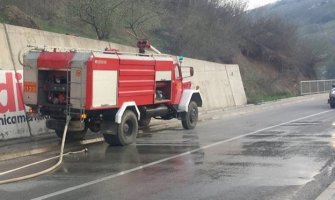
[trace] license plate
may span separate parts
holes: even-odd
[[[24,92],[31,93],[36,93],[37,89],[36,91],[37,86],[36,88],[36,83],[34,82],[24,82]]]

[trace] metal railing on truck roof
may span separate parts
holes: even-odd
[[[19,63],[23,66],[23,58],[22,53],[24,52],[25,53],[29,51],[43,51],[54,52],[52,51],[61,52],[71,52],[75,53],[78,52],[99,53],[105,54],[122,55],[137,56],[141,56],[158,57],[171,58],[176,62],[180,64],[181,64],[181,61],[178,56],[173,56],[168,54],[164,54],[152,53],[151,54],[145,53],[124,52],[119,51],[116,49],[107,50],[87,49],[77,48],[65,47],[45,46],[41,46],[27,45],[27,46],[21,49],[18,54],[18,59]]]
[[[142,54],[144,53],[127,52],[123,52],[116,49],[105,50],[89,49],[78,48],[64,47],[46,46],[41,46],[27,45],[27,48],[32,48],[29,50],[44,51],[53,51],[57,50],[61,52],[63,51],[74,52],[94,52],[110,54],[125,55],[130,55],[147,56],[151,56],[174,57],[172,56],[167,54],[149,53],[151,54],[146,53]]]

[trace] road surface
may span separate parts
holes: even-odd
[[[331,110],[326,102],[326,95],[316,95],[293,100],[243,108],[231,115],[217,112],[213,115],[213,119],[200,122],[195,130],[183,130],[180,125],[153,132],[137,139],[137,144],[124,147],[111,147],[104,143],[87,144],[88,152],[66,156],[62,167],[52,173],[29,180],[10,184],[0,185],[1,199],[88,199],[143,199],[147,200],[170,199],[192,200],[197,199],[253,199],[257,200],[308,199],[314,199],[335,180],[335,150],[335,111]],[[1,161],[2,172],[20,164],[24,164],[53,155],[53,153],[40,155],[8,161]],[[40,170],[57,161],[55,160],[26,170],[16,172],[16,176]]]

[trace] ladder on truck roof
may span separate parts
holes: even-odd
[[[64,47],[44,46],[39,46],[29,45],[26,47],[31,48],[30,51],[38,51],[38,52],[42,51],[46,51],[55,52],[55,50],[58,52],[75,52],[75,53],[79,52],[83,52],[88,53],[88,52],[93,53],[115,54],[116,55],[130,55],[141,56],[145,56],[156,57],[154,56],[163,57],[175,57],[168,54],[160,54],[155,52],[153,53],[141,53],[129,52],[125,52],[117,50],[104,50],[90,49],[78,48]]]
[[[74,115],[79,115],[81,119],[82,120],[83,120],[82,115],[85,114],[85,104],[83,92],[82,88],[83,82],[83,71],[84,66],[74,66],[70,65],[70,66],[67,70],[67,90],[66,99],[67,97],[66,104],[66,115],[71,117]],[[71,86],[75,86],[75,85],[79,86],[80,89],[79,96],[74,96],[73,92],[71,95]],[[76,77],[79,77],[79,81],[73,81],[73,73],[76,74]],[[79,108],[73,108],[73,102],[77,102],[79,106]],[[81,73],[76,73],[78,72],[77,69]]]

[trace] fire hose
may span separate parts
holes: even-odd
[[[59,167],[62,163],[63,161],[63,157],[66,155],[84,152],[88,151],[87,150],[87,148],[84,149],[79,151],[73,152],[69,152],[64,154],[64,150],[66,137],[67,133],[68,126],[71,119],[71,117],[69,116],[67,116],[66,123],[64,129],[61,145],[60,154],[57,156],[46,159],[33,163],[14,169],[3,172],[0,173],[0,176],[14,172],[31,166],[36,165],[41,163],[46,162],[53,159],[59,158],[58,162],[54,165],[42,171],[31,174],[25,176],[9,179],[0,181],[0,184],[4,184],[9,183],[20,181],[36,177],[42,175],[43,175],[52,171]]]

